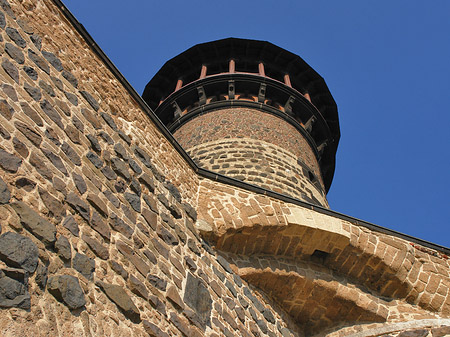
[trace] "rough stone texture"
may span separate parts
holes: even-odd
[[[64,125],[62,124],[62,120],[61,116],[55,109],[50,102],[44,99],[40,104],[41,109],[46,113],[46,114],[59,128],[64,129]]]
[[[44,266],[44,265],[40,263],[37,268],[36,271],[35,281],[41,290],[44,290],[46,287],[48,279],[48,268]]]
[[[111,233],[110,229],[107,224],[99,214],[98,212],[94,211],[92,213],[92,218],[89,223],[89,225],[103,237],[108,240],[109,240]]]
[[[47,286],[48,291],[57,299],[67,305],[69,309],[76,309],[81,307],[85,305],[86,303],[85,297],[82,288],[80,287],[78,279],[76,277],[69,275],[57,275],[49,278]]]
[[[129,319],[136,323],[140,321],[140,314],[139,310],[135,305],[129,296],[121,286],[115,285],[105,283],[101,281],[98,281],[97,284],[105,293],[118,307]]]
[[[11,195],[7,185],[0,177],[0,204],[5,204],[9,202]]]
[[[183,301],[180,296],[176,287],[174,286],[170,286],[167,291],[166,296],[177,308],[182,309],[184,308],[184,304]]]
[[[66,237],[62,236],[61,236],[56,240],[55,245],[55,247],[56,251],[60,257],[64,260],[70,260],[72,256],[70,243]]]
[[[128,238],[132,238],[131,237],[133,233],[134,232],[132,228],[128,225],[120,218],[114,213],[110,216],[111,221],[109,222],[111,226],[114,230],[119,232],[121,233]]]
[[[63,226],[69,230],[73,235],[77,237],[79,234],[79,229],[78,225],[73,217],[74,216],[69,216],[65,218],[63,222]]]
[[[53,152],[49,150],[43,149],[40,150],[44,153],[44,154],[57,169],[66,176],[68,176],[68,172],[67,169],[62,160],[58,155]]]
[[[50,245],[54,243],[56,239],[56,227],[51,223],[38,215],[35,211],[28,207],[25,203],[19,201],[11,204],[12,207],[15,211],[19,217],[22,225],[26,228],[46,245]]]
[[[156,325],[152,323],[145,320],[144,319],[143,324],[144,328],[147,333],[152,337],[170,337],[167,333],[163,331]]]
[[[34,51],[32,49],[28,49],[28,56],[30,60],[34,62],[36,66],[37,66],[46,73],[49,74],[50,72],[50,68],[47,62],[42,58]]]
[[[87,197],[87,201],[98,211],[101,215],[106,216],[108,215],[108,210],[106,205],[105,204],[97,194],[90,193]]]
[[[5,232],[0,237],[0,259],[8,265],[12,267],[21,268],[31,273],[35,272],[38,262],[38,248],[30,239],[26,237],[13,232]]]
[[[78,213],[80,214],[82,218],[89,222],[90,219],[90,209],[89,205],[79,198],[75,193],[71,192],[70,191],[66,198],[66,202]]]
[[[83,235],[82,239],[97,256],[104,260],[108,260],[109,256],[109,253],[107,248],[98,241],[90,237],[84,236]]]
[[[18,48],[14,45],[10,43],[6,43],[5,46],[5,50],[11,58],[13,58],[17,63],[22,64],[23,64],[25,60],[23,52]]]
[[[17,29],[11,27],[7,27],[5,31],[6,31],[7,35],[20,47],[22,48],[26,47],[26,41],[25,41],[17,30]]]
[[[17,83],[19,83],[19,72],[18,70],[9,60],[5,59],[2,62],[2,67],[9,76]]]
[[[14,308],[14,307],[23,309],[28,310],[31,306],[30,296],[24,284],[16,280],[6,276],[4,272],[0,270],[0,308]]]
[[[42,51],[42,54],[47,61],[58,71],[62,71],[63,69],[61,62],[56,56],[56,55],[50,52],[44,51]]]
[[[59,200],[58,200],[54,197],[47,191],[39,187],[38,191],[41,198],[44,204],[47,208],[49,212],[49,216],[54,218],[59,223],[64,216],[66,212],[65,208]]]
[[[82,274],[86,278],[91,280],[93,277],[93,273],[95,269],[95,260],[94,260],[90,258],[85,255],[78,253],[76,253],[74,257],[72,262],[73,268]]]
[[[96,168],[101,168],[103,165],[103,161],[95,154],[91,152],[89,152],[86,156]]]
[[[73,180],[77,189],[80,193],[82,196],[87,190],[87,186],[82,176],[76,173],[74,173],[72,174]]]
[[[210,315],[212,308],[212,301],[208,291],[202,280],[193,276],[189,273],[188,273],[185,290],[183,301],[193,309],[198,316],[203,328],[205,328],[206,324],[209,324]]]
[[[32,272],[0,258],[0,297],[9,303],[0,310],[0,331],[7,336],[26,335],[77,336],[181,336],[306,336],[316,334],[333,337],[358,336],[370,331],[372,336],[393,335],[426,330],[429,335],[444,335],[450,313],[448,258],[442,251],[435,251],[390,235],[378,233],[328,214],[308,209],[198,176],[119,81],[83,40],[52,1],[0,0],[2,66],[0,74],[0,197],[1,234],[18,233],[36,244],[36,270]],[[325,204],[321,183],[312,182],[304,163],[310,163],[310,171],[316,176],[316,165],[307,146],[287,129],[280,134],[277,117],[262,115],[273,126],[258,135],[255,128],[261,121],[242,123],[234,137],[222,142],[213,136],[214,129],[207,127],[196,133],[205,144],[189,144],[190,153],[205,167],[259,185],[292,192],[293,186],[304,184],[302,198]],[[5,33],[6,26],[16,30],[27,45],[22,49]],[[191,121],[207,126],[219,113],[205,114],[203,120]],[[272,173],[255,168],[265,160],[271,160]],[[33,211],[27,216],[15,209],[20,201]],[[68,288],[60,281],[74,276],[79,277]],[[240,110],[245,121],[252,120],[253,112]],[[237,115],[231,109],[223,115],[231,121]],[[70,303],[62,294],[76,295]],[[280,143],[267,145],[276,136]],[[194,141],[191,134],[180,137]]]
[[[17,171],[22,163],[22,160],[14,155],[0,148],[0,166],[2,169],[13,173],[17,172]]]

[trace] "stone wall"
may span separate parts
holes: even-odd
[[[151,119],[132,94],[79,34],[52,0],[0,0],[0,336],[303,336],[317,335],[342,336],[376,336],[414,332],[419,335],[442,336],[449,331],[449,261],[443,253],[388,234],[382,234],[339,218],[201,177]]]
[[[360,323],[394,323],[424,319],[433,319],[439,323],[439,318],[450,318],[450,263],[447,255],[400,238],[374,231],[335,217],[236,188],[227,187],[220,183],[202,180],[200,184],[199,213],[199,230],[231,263],[235,272],[248,282],[254,285],[275,300],[297,323],[309,335],[329,333],[346,336],[349,331],[356,332],[359,328],[343,330],[342,334],[337,333],[341,328],[350,325],[365,329],[373,325],[361,327]]]
[[[181,126],[174,134],[175,137],[197,163],[201,167],[281,193],[295,197],[308,202],[328,207],[320,169],[315,155],[307,141],[297,129],[283,119],[267,113],[248,108],[236,107],[209,112],[195,117]]]
[[[280,147],[264,141],[259,141],[249,138],[228,138],[202,144],[189,149],[188,154],[197,162],[200,167],[277,192],[282,194],[286,194],[313,204],[328,207],[326,196],[319,181],[316,176],[311,174],[309,168],[301,162],[289,152]]]
[[[139,107],[127,91],[76,32],[52,1],[1,1],[0,22],[1,80],[0,105],[0,225],[0,329],[2,336],[34,335],[71,336],[107,336],[148,335],[152,336],[257,335],[297,335],[295,326],[281,310],[273,310],[270,299],[258,295],[230,269],[229,265],[195,231],[198,178],[194,171]]]

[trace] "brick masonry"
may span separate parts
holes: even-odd
[[[442,253],[392,236],[378,233],[345,221],[272,198],[199,177],[142,110],[129,93],[87,44],[52,1],[1,1],[0,6],[0,329],[2,336],[263,336],[356,335],[368,331],[365,336],[399,335],[412,332],[419,336],[444,336],[450,325],[449,261]]]
[[[297,129],[287,122],[276,116],[252,109],[239,107],[217,110],[198,116],[186,123],[174,133],[175,137],[197,163],[201,167],[281,193],[290,195],[308,202],[328,207],[320,170],[317,160],[310,146]]]
[[[449,288],[450,284],[449,261],[446,255],[419,246],[398,238],[371,231],[348,222],[283,202],[204,180],[200,184],[199,215],[199,230],[231,261],[235,271],[245,280],[269,294],[293,317],[303,326],[308,335],[317,333],[325,327],[339,325],[349,321],[358,322],[394,322],[430,318],[448,317],[450,312]]]

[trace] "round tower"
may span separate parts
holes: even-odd
[[[167,62],[147,85],[143,94],[144,99],[187,152],[200,167],[314,204],[328,207],[326,194],[331,184],[335,167],[335,156],[340,136],[337,107],[322,77],[298,56],[268,42],[233,38],[228,38],[194,46]]]

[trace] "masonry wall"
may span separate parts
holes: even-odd
[[[199,216],[202,234],[227,258],[235,272],[248,282],[267,294],[289,314],[308,336],[377,336],[385,335],[393,336],[405,332],[404,336],[443,336],[450,333],[450,265],[447,255],[394,236],[385,234],[356,225],[352,222],[239,189],[227,187],[219,183],[203,180],[200,183]],[[357,335],[364,330],[368,333]],[[432,327],[436,331],[431,334]]]
[[[1,1],[0,22],[1,80],[0,103],[0,311],[0,335],[105,336],[148,335],[152,336],[257,335],[296,335],[295,326],[281,310],[273,310],[269,300],[255,294],[250,286],[233,273],[226,261],[214,252],[195,230],[198,178],[192,169],[159,131],[119,82],[79,36],[52,1]]]
[[[320,169],[317,159],[311,147],[301,133],[293,126],[281,118],[264,112],[249,108],[235,107],[209,112],[195,117],[181,126],[174,134],[175,137],[199,166],[279,193],[286,194],[305,201],[323,206],[328,207]]]
[[[443,253],[327,215],[273,198],[199,177],[154,124],[145,112],[78,34],[53,1],[0,1],[0,336],[87,336],[376,336],[414,333],[419,336],[443,336],[449,332],[449,261]]]

